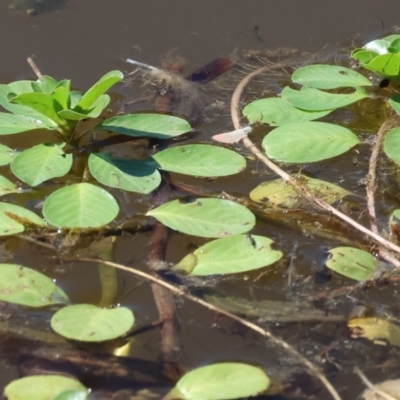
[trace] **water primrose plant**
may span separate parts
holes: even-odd
[[[28,134],[38,140],[34,146],[23,150],[0,146],[0,164],[9,166],[19,184],[0,175],[0,195],[15,194],[70,174],[74,162],[84,159],[92,180],[62,183],[45,198],[41,215],[21,206],[5,202],[0,202],[0,235],[13,235],[28,230],[75,229],[97,229],[112,224],[119,212],[119,204],[107,188],[148,195],[161,185],[163,171],[200,177],[220,177],[238,173],[246,168],[246,160],[241,154],[221,145],[202,144],[176,145],[156,153],[146,159],[123,158],[107,152],[94,150],[82,144],[87,134],[94,131],[111,132],[126,136],[152,138],[163,140],[181,136],[192,129],[188,121],[175,116],[157,113],[139,113],[103,118],[111,97],[105,93],[124,78],[120,71],[110,71],[84,93],[72,90],[68,79],[59,81],[44,75],[36,81],[20,81],[0,85],[0,104],[7,112],[0,112],[0,135]],[[261,145],[266,156],[284,165],[312,163],[339,156],[363,142],[348,128],[336,124],[316,121],[340,108],[355,107],[357,103],[369,101],[374,89],[373,83],[361,69],[335,65],[314,64],[299,68],[292,74],[292,83],[284,88],[280,96],[260,99],[247,104],[242,111],[250,125],[275,127],[263,138]],[[267,237],[249,234],[257,221],[250,204],[290,210],[303,204],[301,193],[276,179],[261,184],[250,192],[248,206],[222,198],[198,198],[188,203],[172,199],[146,213],[169,228],[186,234],[211,239],[171,268],[196,276],[235,274],[274,265],[284,253],[272,247],[273,241]],[[84,342],[101,342],[121,337],[131,330],[135,320],[132,311],[125,307],[103,308],[88,304],[71,304],[68,295],[49,278],[29,267],[11,264],[1,264],[0,300],[31,308],[62,305],[51,317],[51,327],[58,334],[72,340]],[[233,399],[255,395],[267,389],[270,380],[260,368],[245,364],[228,362],[215,364],[195,369],[183,376],[165,399]],[[75,379],[50,375],[27,377],[11,382],[4,391],[8,399],[88,399],[88,390]],[[400,35],[392,35],[369,43],[361,49],[354,50],[352,56],[362,67],[390,80],[398,80],[400,73]],[[325,266],[338,273],[355,281],[365,281],[375,276],[379,266],[377,259],[365,250],[342,246],[329,249],[330,257]],[[351,193],[335,184],[298,175],[303,186],[328,204],[336,203]],[[400,128],[394,127],[385,137],[383,147],[387,157],[400,165]],[[400,113],[400,96],[389,92],[385,113]],[[39,142],[44,129],[54,134],[53,142]],[[400,214],[400,210],[394,210],[392,220]]]

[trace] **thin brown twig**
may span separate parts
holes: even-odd
[[[379,395],[380,396],[387,400],[396,400],[398,399],[385,392],[380,389],[369,381],[368,379],[358,367],[354,367],[354,371],[360,378],[367,387],[374,392],[375,395]]]
[[[369,216],[371,231],[376,234],[380,234],[376,221],[375,196],[376,188],[377,184],[376,173],[378,156],[380,151],[385,134],[394,123],[394,119],[390,118],[381,125],[376,136],[376,139],[373,145],[369,162],[369,167],[366,179],[366,191],[367,205]],[[379,256],[392,264],[397,268],[400,268],[400,261],[391,254],[383,247],[379,245]]]
[[[287,183],[294,187],[303,197],[351,225],[377,242],[385,247],[400,254],[400,247],[393,243],[385,239],[352,219],[321,199],[317,198],[312,192],[308,190],[300,180],[290,175],[279,167],[263,154],[247,136],[241,140],[245,146],[261,161],[269,168],[283,179]],[[240,114],[239,107],[240,99],[244,89],[251,80],[261,73],[278,69],[287,66],[288,62],[284,62],[260,68],[247,75],[237,86],[232,96],[231,103],[231,116],[235,131],[241,128],[240,121]]]
[[[42,75],[40,71],[31,57],[29,57],[28,56],[27,61],[36,75],[39,79],[43,76]]]
[[[315,377],[319,379],[335,400],[341,400],[340,396],[332,385],[316,366],[289,344],[283,340],[275,336],[269,331],[230,312],[224,310],[202,299],[196,297],[187,292],[184,288],[178,287],[155,276],[153,276],[142,271],[120,264],[114,262],[101,260],[102,263],[112,266],[118,269],[132,273],[152,282],[154,282],[168,289],[172,292],[207,308],[212,311],[225,316],[239,323],[269,339],[276,344],[282,347],[305,365],[312,373]],[[98,263],[99,259],[89,258],[79,258],[80,261],[94,262]]]

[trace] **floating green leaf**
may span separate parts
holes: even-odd
[[[187,175],[207,177],[212,177],[225,176],[235,174],[243,170],[246,166],[246,160],[239,154],[231,150],[222,147],[203,144],[195,144],[191,145],[186,145],[169,148],[155,154],[153,158],[158,164],[161,169],[168,171]]]
[[[361,49],[357,49],[352,52],[352,57],[355,59],[360,61],[362,65],[363,64],[368,64],[371,60],[377,56],[378,56],[378,53],[371,51]]]
[[[247,397],[254,396],[268,388],[270,381],[268,377],[260,368],[246,364],[233,362],[219,363],[213,364],[195,369],[184,375],[178,382],[174,388],[165,398],[169,400],[172,399],[195,400],[203,399],[212,400],[223,400],[243,398]]]
[[[4,145],[0,144],[0,166],[6,165],[10,163],[16,155],[16,152],[12,149]]]
[[[32,87],[35,92],[46,93],[50,94],[51,93],[56,89],[58,82],[53,78],[49,76],[42,76],[36,81],[32,81]]]
[[[178,136],[191,131],[191,126],[187,121],[181,118],[163,114],[141,113],[143,114],[132,114],[110,118],[106,120],[95,128],[98,129],[102,129],[134,137],[151,137],[165,139]]]
[[[384,150],[387,156],[391,159],[396,163],[400,165],[400,128],[393,128],[386,136],[384,142]]]
[[[28,131],[39,129],[48,129],[45,123],[37,119],[22,115],[18,115],[7,113],[0,112],[0,135],[4,135],[15,134],[23,132]]]
[[[247,105],[243,110],[243,115],[246,116],[250,123],[255,123],[259,122],[268,124],[272,126],[279,126],[293,122],[314,120],[325,116],[329,114],[332,110],[324,111],[305,111],[295,107],[287,101],[281,98],[268,98],[254,101]]]
[[[89,394],[87,390],[69,390],[61,393],[51,400],[87,400]]]
[[[314,111],[332,110],[349,105],[368,96],[364,89],[358,88],[353,92],[349,94],[337,94],[329,93],[313,88],[303,87],[300,91],[292,89],[288,86],[283,89],[281,94],[282,98],[289,102],[294,106],[303,110]]]
[[[173,269],[182,270],[193,275],[199,276],[219,274],[228,274],[245,272],[268,266],[279,260],[282,256],[282,252],[271,249],[272,240],[266,237],[253,235],[237,235],[229,237],[223,238],[212,241],[202,246],[182,259]]]
[[[18,190],[15,184],[6,178],[4,176],[0,175],[0,196],[6,195],[15,192],[19,191]]]
[[[294,187],[285,183],[281,178],[267,182],[263,182],[250,192],[250,196],[251,200],[257,203],[265,204],[269,207],[294,208],[299,208],[309,203],[309,201],[303,198],[300,193],[298,193]],[[296,176],[296,178],[301,180],[304,186],[314,193],[319,198],[330,204],[335,202],[350,194],[350,192],[332,183],[303,176]]]
[[[44,225],[44,221],[37,215],[29,210],[19,206],[12,204],[0,202],[0,236],[12,235],[23,232],[25,229],[24,225],[30,224],[35,225]]]
[[[400,54],[395,54],[387,53],[389,54],[380,55],[372,59],[368,64],[367,69],[374,71],[383,75],[390,78],[397,77],[400,71]]]
[[[26,150],[16,156],[11,164],[11,169],[14,175],[24,182],[31,186],[36,186],[45,181],[57,177],[61,177],[68,173],[72,165],[73,159],[71,154],[65,154],[62,150],[62,145],[47,144],[43,143]]]
[[[272,158],[278,161],[289,163],[307,163],[319,161],[334,157],[344,153],[360,142],[359,138],[348,129],[337,125],[327,123],[310,121],[312,122],[302,122],[287,124],[272,130],[263,140],[262,145],[268,157]]]
[[[104,309],[88,304],[80,304],[65,307],[56,312],[51,319],[51,326],[54,331],[63,336],[70,339],[87,342],[99,342],[114,339],[124,334],[132,328],[134,321],[134,316],[131,310],[124,307],[120,307],[112,309]]]
[[[311,65],[300,68],[295,71],[292,76],[292,81],[311,88],[322,89],[333,89],[343,87],[348,87],[371,86],[372,84],[369,80],[359,73],[351,69],[345,67],[339,66],[319,64]]]
[[[106,74],[88,90],[82,97],[79,101],[75,108],[75,111],[84,113],[92,109],[96,101],[108,90],[114,85],[118,82],[122,81],[123,75],[121,71],[115,70],[116,71],[111,71]]]
[[[117,215],[119,211],[118,204],[112,195],[103,189],[88,183],[81,183],[68,186],[53,192],[46,200],[43,207],[43,213],[47,221],[52,225],[57,227],[78,228],[96,228],[107,224],[113,220]]]
[[[54,304],[65,304],[69,302],[67,295],[49,278],[42,274],[32,269],[23,266],[12,264],[0,264],[0,273],[1,277],[0,284],[0,300],[25,306],[32,307],[42,307]]]
[[[203,237],[216,238],[240,234],[250,231],[255,226],[255,216],[245,207],[232,201],[220,199],[206,199],[202,198],[188,203],[183,203],[178,200],[176,200],[165,203],[159,207],[148,212],[147,215],[152,216],[170,228],[184,233]]]
[[[15,380],[6,386],[4,392],[8,400],[52,400],[64,392],[69,391],[80,391],[88,393],[87,389],[78,381],[69,377],[54,375],[37,375],[35,376],[29,376]]]
[[[161,175],[152,163],[133,159],[117,159],[105,153],[99,154],[91,154],[89,158],[88,165],[90,171],[94,178],[104,185],[139,193],[148,194],[159,186],[161,182]]]
[[[365,251],[356,248],[348,247],[338,247],[328,251],[331,256],[326,262],[326,266],[336,272],[349,278],[360,281],[364,281],[372,278],[378,269],[378,262],[373,256]]]

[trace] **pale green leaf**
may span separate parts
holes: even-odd
[[[138,193],[148,194],[159,186],[161,182],[161,175],[152,163],[133,159],[119,159],[111,156],[105,153],[99,154],[91,154],[89,158],[88,165],[90,171],[94,178],[104,185]]]
[[[235,174],[246,168],[246,160],[239,154],[231,150],[222,147],[203,144],[194,144],[192,145],[184,145],[166,149],[155,154],[153,158],[158,164],[159,168],[168,171],[188,175],[206,177],[212,177],[225,176]]]
[[[182,270],[190,274],[198,276],[221,274],[229,274],[245,272],[268,266],[279,260],[282,256],[282,252],[271,248],[272,240],[266,237],[253,235],[237,235],[229,237],[223,238],[212,241],[200,247],[180,261],[173,269]]]
[[[400,128],[393,128],[386,136],[384,142],[384,150],[387,156],[391,159],[396,163],[400,165]]]
[[[340,66],[319,64],[311,65],[300,68],[295,71],[292,76],[292,81],[311,88],[322,89],[333,89],[343,87],[348,87],[371,86],[372,84],[368,79],[356,71],[352,69]]]
[[[85,391],[88,393],[87,389],[77,380],[65,376],[57,375],[35,375],[21,378],[13,381],[6,386],[4,392],[8,400],[52,400],[57,396],[67,391]]]
[[[249,231],[255,226],[255,216],[245,207],[232,201],[220,199],[207,198],[202,198],[192,202],[183,203],[178,200],[175,200],[165,203],[159,207],[148,212],[147,215],[152,216],[170,228],[187,234],[204,237],[215,238],[219,238],[244,233]]]
[[[359,138],[348,129],[337,125],[327,123],[310,121],[312,122],[302,122],[287,124],[272,130],[263,140],[262,145],[268,157],[287,163],[307,163],[319,161],[334,157],[344,153],[360,142]]]
[[[134,137],[151,137],[163,139],[167,139],[173,137],[178,136],[191,131],[191,126],[187,121],[181,118],[169,115],[152,113],[143,113],[141,114],[132,114],[114,117],[106,120],[95,128],[98,129],[102,129]]]
[[[326,266],[336,272],[349,278],[359,281],[364,281],[373,278],[378,269],[378,261],[368,252],[352,247],[337,247],[329,251],[330,257],[326,262]]]
[[[2,144],[0,144],[0,166],[6,165],[10,163],[14,158],[16,156],[16,152],[12,149]]]
[[[363,88],[356,88],[356,90],[348,94],[335,94],[326,92],[313,88],[303,87],[300,91],[292,89],[288,86],[283,89],[281,94],[282,98],[289,102],[294,106],[303,110],[314,111],[332,110],[349,105],[355,102],[368,97],[368,95]]]
[[[36,186],[45,181],[57,177],[61,177],[68,173],[72,165],[73,160],[72,155],[63,153],[59,145],[47,144],[39,144],[28,149],[17,155],[11,163],[11,169],[14,175],[21,180],[31,186]]]
[[[51,319],[51,326],[54,331],[63,336],[70,339],[87,342],[99,342],[114,339],[124,334],[131,329],[134,323],[134,316],[131,310],[124,307],[120,307],[112,309],[108,309],[100,308],[96,306],[88,304],[80,304],[65,307],[56,312]]]
[[[247,105],[243,110],[243,115],[245,115],[251,124],[259,122],[268,124],[272,126],[279,126],[293,122],[314,120],[325,116],[329,114],[332,110],[322,111],[305,111],[295,107],[287,101],[281,98],[268,98],[254,101]]]
[[[201,400],[225,400],[243,398],[254,396],[267,389],[270,383],[268,376],[259,368],[251,365],[234,362],[224,362],[201,367],[193,370],[184,375],[178,382],[175,387],[166,397],[166,399]]]
[[[28,131],[39,129],[48,129],[48,127],[45,123],[40,120],[36,119],[26,116],[0,112],[0,135],[4,135],[15,134]]]
[[[29,307],[43,307],[54,304],[68,303],[69,299],[62,289],[58,288],[53,280],[34,270],[23,266],[12,264],[0,264],[0,273],[1,277],[0,284],[0,300]]]
[[[78,228],[93,228],[100,227],[109,223],[118,215],[119,209],[117,202],[112,195],[103,189],[88,183],[80,183],[67,186],[52,193],[46,200],[43,207],[43,214],[48,222],[52,225],[57,227]]]
[[[12,193],[17,192],[18,190],[15,184],[6,178],[4,176],[0,175],[0,196],[6,195]]]

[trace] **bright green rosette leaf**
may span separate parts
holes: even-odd
[[[216,177],[232,175],[244,170],[246,166],[246,160],[242,156],[231,150],[217,146],[202,144],[195,144],[191,145],[185,145],[169,148],[155,154],[153,158],[158,164],[159,168],[170,172],[174,172],[187,175],[203,177]]]
[[[104,94],[98,98],[98,100],[94,103],[93,108],[85,112],[78,112],[70,109],[62,110],[58,113],[59,116],[66,119],[71,120],[77,121],[82,120],[88,118],[97,118],[101,113],[105,107],[109,104],[110,100],[110,95]]]
[[[359,281],[364,281],[373,278],[378,269],[378,262],[371,254],[359,249],[350,247],[338,247],[329,251],[330,257],[326,262],[327,267],[336,272],[349,278]]]
[[[94,178],[101,183],[107,186],[144,194],[148,194],[159,186],[161,182],[161,176],[158,170],[154,167],[153,163],[131,159],[119,159],[105,153],[97,154],[92,153],[89,158],[88,165],[90,171]]]
[[[292,76],[292,81],[311,88],[322,89],[334,89],[342,87],[352,87],[371,86],[372,84],[369,80],[359,73],[349,68],[339,66],[319,64],[311,65],[300,68],[295,71]]]
[[[14,158],[16,156],[16,152],[12,149],[4,145],[0,144],[0,166],[6,165],[11,163],[11,162]]]
[[[58,82],[53,78],[49,76],[42,76],[36,81],[32,81],[32,87],[34,91],[34,92],[43,93],[48,93],[48,94],[52,93],[56,89]]]
[[[150,137],[162,139],[166,139],[178,136],[191,131],[191,126],[187,121],[181,118],[164,114],[148,113],[144,113],[140,114],[131,114],[122,116],[118,116],[107,119],[95,128],[110,131],[129,136],[138,137]]]
[[[6,386],[4,392],[8,400],[53,400],[62,393],[68,391],[75,391],[86,392],[88,397],[89,391],[78,381],[71,378],[59,375],[36,375],[32,376],[29,376],[15,380]]]
[[[292,208],[298,208],[303,206],[309,204],[309,201],[303,198],[300,193],[298,193],[294,187],[285,183],[281,178],[267,182],[263,182],[250,192],[250,199],[257,203],[264,204],[269,207]],[[332,204],[348,195],[351,195],[352,193],[332,183],[303,176],[297,176],[296,178],[301,180],[304,186],[308,188],[308,190],[312,192],[319,198],[323,200],[327,203]]]
[[[400,128],[393,128],[386,136],[384,142],[384,150],[387,156],[395,162],[395,163],[400,165]]]
[[[87,390],[70,390],[63,392],[51,400],[87,400],[89,395],[89,394]]]
[[[271,248],[272,240],[266,237],[253,235],[237,235],[215,240],[204,245],[182,259],[173,269],[178,270],[183,270],[191,275],[201,276],[219,274],[229,274],[245,272],[268,266],[278,261],[282,256],[282,252]]]
[[[37,119],[26,116],[0,112],[0,135],[6,135],[15,134],[28,131],[39,129],[48,129],[48,126],[43,122]]]
[[[58,227],[73,228],[95,228],[103,226],[109,223],[118,215],[119,209],[117,202],[112,195],[103,189],[88,183],[81,183],[68,186],[53,192],[46,200],[43,207],[43,214],[50,225]]]
[[[245,207],[232,201],[220,199],[202,198],[188,203],[183,203],[178,200],[175,200],[165,203],[159,207],[148,212],[147,215],[155,218],[165,225],[172,229],[191,235],[212,238],[219,238],[244,233],[249,231],[255,226],[255,216]]]
[[[106,74],[88,90],[82,97],[79,101],[74,109],[76,111],[85,113],[94,107],[94,105],[99,98],[108,90],[117,83],[123,80],[123,75],[121,71],[115,70],[116,71],[111,71]]]
[[[46,223],[37,215],[31,211],[22,207],[12,204],[0,202],[0,236],[4,236],[11,235],[23,232],[25,229],[25,225],[37,225],[42,226]]]
[[[15,184],[6,178],[4,176],[0,175],[0,196],[6,195],[8,194],[17,192],[18,190]]]
[[[281,97],[293,105],[293,106],[303,110],[312,111],[317,111],[332,110],[343,107],[365,98],[369,97],[363,88],[356,88],[356,90],[349,94],[337,94],[329,93],[313,88],[303,87],[300,91],[292,89],[287,86],[282,90]]]
[[[195,369],[184,375],[178,382],[171,392],[166,395],[166,400],[180,399],[187,400],[197,400],[201,399],[214,400],[223,400],[245,398],[256,395],[266,390],[270,383],[268,376],[259,368],[251,365],[234,362],[225,362],[213,364]]]
[[[43,307],[54,304],[66,304],[70,301],[63,290],[57,287],[53,280],[34,270],[23,266],[12,264],[0,264],[0,273],[1,277],[0,284],[0,300],[29,307]]]
[[[359,138],[348,129],[337,125],[327,123],[310,121],[287,124],[272,130],[263,140],[262,145],[268,157],[286,163],[309,163],[328,159],[344,153],[360,142]]]
[[[351,56],[355,59],[361,62],[361,66],[362,65],[368,64],[371,60],[377,56],[378,56],[378,53],[375,52],[362,49],[357,49],[352,52]]]
[[[14,103],[28,107],[36,111],[51,120],[55,122],[59,127],[64,128],[66,127],[66,120],[60,117],[57,113],[62,110],[62,105],[57,101],[55,99],[52,94],[32,92],[33,93],[24,93],[19,95],[12,99]]]
[[[389,53],[382,55],[378,56],[371,60],[366,67],[370,70],[378,73],[384,76],[389,78],[393,78],[398,77],[400,70],[400,54],[393,54]]]
[[[78,304],[65,307],[56,312],[51,319],[51,326],[54,331],[63,336],[69,339],[86,342],[98,342],[110,340],[117,338],[121,336],[130,330],[134,323],[134,316],[131,310],[124,307],[120,307],[112,309],[108,309],[100,308],[94,305],[86,304]]]
[[[400,94],[395,94],[397,95],[393,95],[389,100],[389,105],[394,109],[396,113],[400,115]]]
[[[267,99],[256,100],[247,105],[243,110],[243,114],[252,124],[259,122],[268,124],[272,126],[280,126],[288,123],[313,120],[321,118],[329,114],[332,110],[322,111],[305,111],[295,107],[287,101],[281,98],[265,98]]]
[[[14,175],[21,180],[31,186],[36,186],[45,181],[57,177],[65,176],[71,168],[73,159],[71,154],[65,154],[62,149],[63,145],[45,144],[43,143],[30,148],[17,155],[11,163],[11,169]]]

